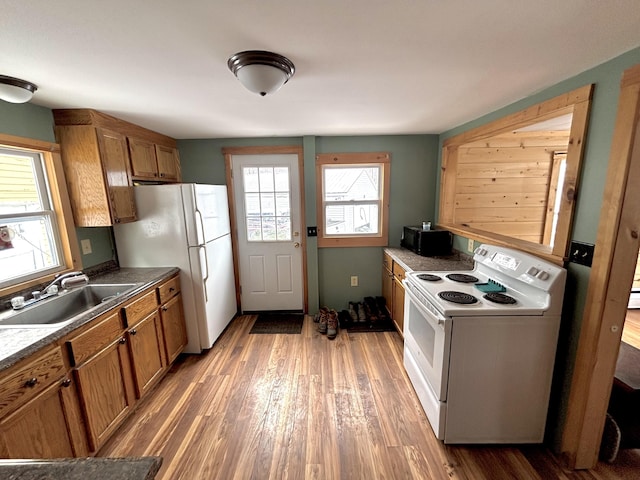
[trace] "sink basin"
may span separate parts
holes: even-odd
[[[32,327],[63,326],[74,320],[76,316],[86,313],[106,302],[128,292],[139,285],[135,284],[90,284],[83,287],[62,292],[57,296],[42,300],[21,310],[7,312],[0,315],[0,327]]]

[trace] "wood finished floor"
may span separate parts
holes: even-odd
[[[210,351],[202,356],[182,355],[165,378],[98,454],[111,457],[158,455],[165,458],[158,479],[447,479],[491,480],[512,479],[587,479],[610,480],[640,478],[640,455],[637,450],[622,451],[614,465],[600,464],[591,471],[566,471],[543,446],[506,447],[448,446],[436,440],[402,367],[402,340],[396,332],[349,334],[343,330],[333,342],[317,333],[312,319],[306,316],[302,335],[248,335],[255,316],[243,316],[235,319]]]

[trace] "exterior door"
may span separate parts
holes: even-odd
[[[237,155],[233,154],[231,160],[237,233],[239,277],[241,306],[243,311],[303,310],[303,282],[299,171],[297,154],[275,154]]]

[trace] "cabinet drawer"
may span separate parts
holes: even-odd
[[[401,281],[405,278],[405,270],[398,264],[394,262],[393,265],[393,273],[398,280]]]
[[[38,356],[33,360],[19,364],[0,380],[0,416],[19,406],[34,397],[66,373],[60,347],[56,348]]]
[[[160,304],[163,304],[178,293],[180,290],[180,279],[178,275],[158,287],[159,298]]]
[[[123,327],[119,312],[117,311],[110,314],[88,330],[67,342],[70,348],[70,352],[73,365],[77,366],[101,350],[123,333]]]
[[[154,289],[139,298],[124,308],[126,322],[128,326],[132,326],[139,321],[146,317],[151,312],[156,309],[158,305],[156,297],[156,293]]]

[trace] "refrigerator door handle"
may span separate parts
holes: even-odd
[[[203,278],[203,282],[205,298],[205,302],[209,303],[208,302],[208,297],[206,285],[209,278],[209,271],[208,258],[206,245],[202,245],[198,247],[204,251],[205,269],[206,272]]]
[[[202,241],[201,243],[197,230],[196,233],[196,243],[200,245],[206,243],[207,240],[205,232],[203,217],[201,212],[196,206],[195,211],[195,213],[198,217],[200,224],[202,235]]]

